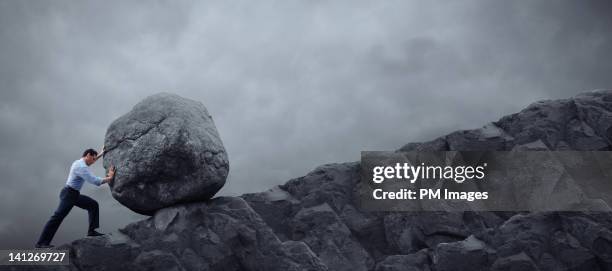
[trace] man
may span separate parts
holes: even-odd
[[[48,248],[53,247],[50,243],[64,218],[68,215],[73,206],[79,207],[88,211],[89,221],[88,236],[98,236],[105,235],[94,230],[99,227],[99,210],[98,203],[90,197],[80,194],[80,190],[84,182],[86,181],[97,186],[111,182],[115,174],[115,170],[113,166],[110,167],[108,175],[104,178],[98,177],[93,174],[89,168],[89,166],[96,162],[105,152],[104,147],[99,155],[94,149],[89,149],[85,150],[81,158],[73,162],[66,182],[66,186],[60,191],[60,203],[56,210],[46,224],[35,247],[38,248]]]

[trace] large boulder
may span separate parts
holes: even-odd
[[[114,121],[107,130],[105,141],[106,152],[104,156],[104,166],[107,170],[112,164],[117,168],[114,180],[110,185],[113,197],[128,208],[140,214],[151,215],[159,209],[180,203],[208,200],[224,185],[230,167],[227,155],[212,118],[202,103],[187,99],[173,94],[161,93],[146,98],[135,106],[131,111]]]

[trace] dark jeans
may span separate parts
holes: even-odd
[[[88,211],[89,219],[89,232],[99,227],[99,207],[97,202],[88,196],[80,195],[80,192],[66,185],[60,192],[60,202],[58,207],[54,213],[50,218],[44,227],[37,244],[44,245],[49,245],[61,223],[71,210],[74,205]]]

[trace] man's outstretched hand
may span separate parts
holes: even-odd
[[[111,165],[109,169],[109,171],[106,178],[103,179],[103,183],[111,183],[114,177],[115,173],[115,167]]]

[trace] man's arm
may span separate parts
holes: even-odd
[[[104,178],[99,177],[94,175],[88,167],[82,167],[76,170],[75,173],[86,181],[91,183],[97,186],[99,186],[105,183],[110,183],[112,180],[114,176],[115,171],[114,166],[111,166],[108,175]]]
[[[97,186],[99,186],[103,184],[103,178],[94,175],[88,167],[83,166],[78,168],[74,171],[76,175],[82,178],[86,181]]]
[[[96,156],[95,160],[97,160],[102,157],[105,152],[105,147],[104,144],[101,150],[97,156]]]

